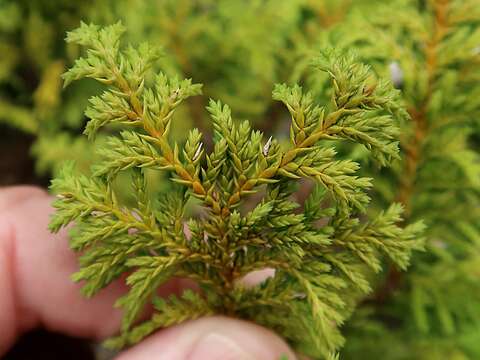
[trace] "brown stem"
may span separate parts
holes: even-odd
[[[320,6],[317,8],[315,13],[321,24],[322,28],[326,29],[330,28],[339,23],[343,20],[348,12],[348,10],[351,5],[351,0],[345,0],[336,10],[329,8],[326,6]]]
[[[168,142],[158,130],[147,125],[147,124],[144,120],[142,123],[145,130],[149,135],[156,139],[166,160],[170,163],[177,175],[182,179],[188,181],[191,185],[193,192],[199,195],[205,195],[206,191],[198,178],[194,178],[175,157],[174,152]],[[116,79],[116,85],[121,91],[129,96],[129,101],[133,109],[135,120],[142,119],[144,114],[143,106],[135,92],[130,86],[127,81],[122,75],[114,59],[109,59],[109,62]]]
[[[448,30],[447,12],[448,10],[449,0],[436,0],[434,3],[434,15],[433,34],[431,39],[426,45],[425,52],[427,79],[428,82],[426,94],[419,106],[409,108],[408,110],[412,120],[413,130],[413,136],[409,139],[405,140],[401,145],[405,153],[404,169],[398,193],[396,197],[396,201],[402,203],[405,208],[405,218],[408,219],[411,215],[411,202],[415,189],[418,167],[422,159],[422,150],[424,143],[429,131],[428,114],[428,110],[433,92],[436,85],[436,77],[438,69],[438,61],[437,54],[439,45],[445,36]],[[399,269],[393,264],[391,264],[384,283],[378,290],[373,297],[373,302],[382,303],[391,296],[394,291],[402,284],[402,275]]]
[[[229,198],[226,206],[222,210],[222,214],[225,218],[230,212],[229,208],[239,202],[244,192],[253,189],[259,180],[264,179],[271,179],[277,174],[278,170],[286,166],[290,163],[304,150],[311,147],[324,136],[328,135],[329,126],[334,124],[337,119],[346,111],[343,107],[334,112],[330,113],[325,120],[321,128],[319,128],[303,140],[302,142],[298,143],[293,147],[283,154],[282,159],[279,165],[269,167],[263,170],[251,179],[247,180],[239,185],[240,185],[234,193]]]
[[[438,47],[448,30],[447,16],[448,0],[437,0],[434,4],[434,32],[432,38],[427,44],[425,51],[427,79],[428,83],[427,89],[425,97],[421,103],[417,108],[410,108],[409,113],[412,119],[414,130],[414,134],[412,138],[405,142],[402,146],[405,151],[405,166],[399,191],[395,200],[405,205],[405,213],[408,218],[411,212],[411,202],[418,166],[421,160],[422,147],[429,130],[428,117],[428,109],[435,86],[435,79],[437,72],[438,61],[437,56]]]

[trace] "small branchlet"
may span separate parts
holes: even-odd
[[[332,52],[321,54],[314,64],[329,75],[334,95],[331,104],[320,105],[299,86],[277,85],[272,97],[284,103],[292,118],[290,144],[283,146],[272,137],[267,140],[247,122],[234,121],[229,106],[212,99],[208,107],[213,123],[214,145],[211,153],[206,153],[202,144],[202,134],[196,129],[190,131],[183,147],[168,138],[175,109],[188,97],[200,94],[200,86],[188,80],[178,80],[159,73],[150,84],[145,75],[158,55],[148,46],[122,48],[119,38],[124,28],[119,24],[104,28],[82,24],[80,28],[70,33],[66,40],[87,47],[87,53],[64,76],[66,84],[84,77],[93,77],[108,87],[103,95],[92,98],[86,113],[90,120],[85,131],[90,138],[103,126],[118,125],[125,129],[117,136],[112,135],[98,151],[100,159],[93,168],[93,176],[78,175],[70,164],[52,184],[52,191],[59,195],[53,204],[57,210],[49,227],[53,232],[74,222],[70,246],[81,253],[81,268],[73,279],[85,282],[84,293],[91,297],[125,272],[129,274],[126,281],[131,290],[116,303],[124,312],[120,335],[108,341],[109,346],[120,347],[134,344],[157,329],[209,314],[228,314],[251,320],[280,332],[300,352],[316,358],[329,358],[344,342],[339,329],[355,307],[356,294],[369,291],[368,268],[380,272],[382,259],[387,256],[401,268],[407,267],[412,250],[421,248],[421,225],[400,226],[402,207],[394,204],[386,211],[366,220],[364,212],[369,202],[367,191],[372,185],[371,180],[357,176],[359,164],[338,157],[331,140],[343,140],[362,144],[380,164],[387,165],[398,156],[396,121],[406,114],[397,101],[397,91],[385,82],[376,79],[367,67],[358,64],[353,56],[341,56]],[[189,278],[201,286],[198,292],[185,291],[182,296],[158,299],[155,293],[158,287],[173,276]],[[173,190],[152,201],[152,185],[146,176],[146,170],[167,172],[171,177]],[[115,191],[115,179],[123,172],[132,176],[132,203],[125,203]],[[274,276],[253,287],[243,287],[241,279],[253,270],[275,269]],[[291,200],[300,179],[309,179],[317,185],[304,204]],[[145,322],[138,324],[139,316],[147,303],[153,304],[154,312]],[[191,206],[198,207],[201,218],[187,215]]]

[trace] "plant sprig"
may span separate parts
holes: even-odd
[[[367,222],[361,217],[370,201],[366,191],[372,186],[372,180],[355,175],[360,165],[350,160],[338,158],[335,149],[326,143],[332,140],[345,140],[363,144],[383,166],[398,157],[396,120],[406,114],[399,101],[397,91],[385,82],[377,80],[367,67],[357,64],[354,56],[328,52],[322,53],[315,62],[315,67],[331,76],[332,104],[318,105],[312,95],[298,86],[276,85],[272,97],[284,103],[291,116],[290,144],[286,146],[252,129],[248,122],[235,121],[228,106],[212,99],[208,107],[214,128],[213,150],[207,154],[202,145],[202,135],[196,128],[190,131],[183,147],[168,137],[175,111],[187,98],[201,94],[201,85],[160,74],[146,76],[159,53],[147,45],[122,47],[119,40],[124,29],[118,24],[103,28],[83,24],[69,34],[66,40],[88,48],[86,52],[64,76],[65,84],[88,76],[108,86],[102,95],[91,98],[86,114],[90,119],[84,132],[91,138],[103,127],[111,125],[124,127],[119,136],[112,135],[98,151],[101,160],[93,166],[93,176],[77,175],[72,165],[66,166],[61,176],[52,182],[52,189],[60,197],[53,203],[57,211],[49,227],[53,232],[73,222],[71,245],[75,251],[82,251],[80,270],[73,279],[85,282],[84,294],[92,296],[124,273],[129,273],[126,282],[130,289],[116,304],[124,310],[121,333],[107,344],[116,347],[130,346],[157,329],[209,314],[222,313],[248,319],[278,331],[300,352],[318,358],[330,357],[344,343],[339,328],[353,310],[359,294],[370,290],[367,278],[369,267],[378,272],[385,254],[402,268],[407,266],[412,250],[421,248],[421,224],[400,227],[402,207],[395,205]],[[156,298],[156,289],[173,276],[188,278],[196,282],[201,290],[165,300]],[[147,170],[168,172],[174,191],[158,197],[147,179]],[[121,200],[115,186],[116,179],[121,172],[131,176],[133,205]],[[257,285],[245,288],[241,280],[249,272],[273,267],[276,275]],[[315,189],[304,205],[292,200],[301,179],[308,179],[316,183]],[[155,311],[149,320],[138,325],[138,316],[148,302],[153,303]],[[246,209],[254,194],[262,199],[252,209]],[[188,215],[191,205],[198,210],[199,216]]]

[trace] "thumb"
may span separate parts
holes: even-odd
[[[262,327],[245,321],[223,317],[208,317],[184,323],[174,327],[163,330],[147,339],[140,344],[128,350],[119,356],[116,360],[254,360],[258,359],[265,360],[280,360],[282,356],[290,360],[296,359],[289,347],[274,333]]]

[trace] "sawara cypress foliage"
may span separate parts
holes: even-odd
[[[341,47],[357,49],[362,61],[372,64],[377,72],[390,77],[401,92],[411,118],[402,125],[401,148],[403,160],[387,171],[378,172],[375,168],[363,167],[363,174],[375,177],[377,181],[373,194],[375,209],[396,200],[405,205],[407,223],[424,218],[427,225],[427,252],[414,256],[408,274],[400,274],[393,264],[374,297],[363,303],[349,329],[350,341],[347,345],[347,358],[354,358],[360,351],[370,358],[403,359],[480,359],[480,286],[479,275],[480,253],[480,162],[478,142],[480,126],[480,103],[477,99],[480,93],[480,3],[475,0],[469,1],[433,0],[429,1],[399,0],[380,8],[370,17],[358,12],[349,22],[349,27],[341,26],[330,34],[330,41]],[[310,81],[318,84],[318,78]]]
[[[339,159],[331,142],[345,141],[362,144],[379,165],[388,165],[398,157],[398,124],[408,117],[397,92],[388,82],[377,79],[369,68],[356,62],[352,55],[322,52],[313,63],[314,68],[329,75],[332,96],[329,102],[317,105],[315,98],[299,86],[275,85],[272,98],[284,104],[291,116],[290,139],[284,144],[251,128],[249,123],[234,121],[227,105],[211,99],[207,108],[213,127],[213,150],[207,153],[202,145],[205,140],[197,129],[191,129],[182,145],[169,137],[171,127],[183,120],[174,116],[176,108],[188,98],[201,95],[201,86],[190,81],[151,72],[158,55],[155,49],[146,44],[123,47],[120,42],[124,29],[120,23],[105,28],[84,24],[68,34],[67,41],[85,46],[86,52],[64,76],[65,85],[82,78],[92,78],[107,86],[103,94],[91,97],[85,114],[90,119],[84,131],[91,140],[105,125],[111,129],[108,140],[97,147],[100,160],[93,165],[91,174],[79,174],[70,163],[52,183],[52,190],[59,197],[54,203],[56,211],[49,227],[55,232],[72,223],[70,246],[80,253],[80,269],[72,278],[84,283],[83,293],[90,298],[123,274],[127,274],[128,293],[115,304],[124,311],[120,333],[106,343],[113,347],[130,346],[158,329],[210,314],[224,314],[254,321],[279,333],[300,353],[319,359],[332,358],[344,343],[340,328],[362,298],[371,291],[370,274],[380,272],[385,259],[402,269],[407,268],[412,250],[422,249],[422,223],[402,224],[402,206],[396,202],[376,214],[367,216],[371,179],[358,176],[359,164],[347,159]],[[155,294],[158,287],[172,277],[192,279],[199,286],[198,291],[187,290],[180,295],[162,299]],[[148,171],[166,172],[174,190],[160,194],[145,176]],[[274,269],[274,275],[257,285],[247,286],[241,281],[248,273],[264,269]],[[118,176],[130,176],[129,202],[116,185]],[[315,187],[304,203],[296,199],[297,189],[313,182]],[[139,316],[148,303],[155,309],[148,319],[139,323]]]

